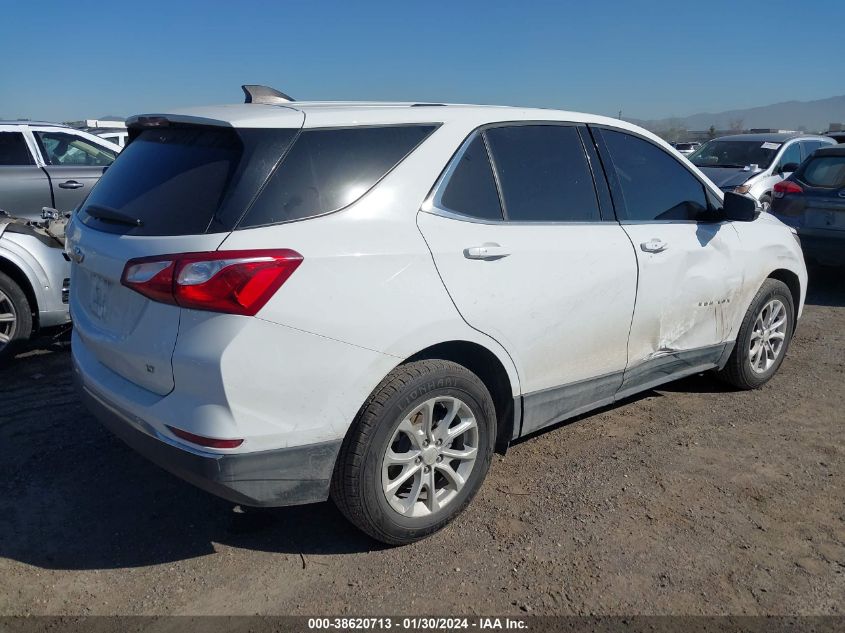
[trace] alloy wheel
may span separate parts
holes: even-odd
[[[17,328],[17,313],[14,305],[9,297],[0,289],[0,351],[14,338]]]
[[[401,515],[409,517],[427,516],[438,512],[451,503],[465,486],[476,462],[479,445],[479,432],[476,418],[466,403],[456,397],[439,396],[423,402],[398,423],[382,460],[382,489],[391,507]]]
[[[778,299],[772,299],[764,305],[754,322],[748,353],[752,370],[757,373],[764,373],[770,369],[782,353],[786,337],[787,323],[788,316],[786,306]]]

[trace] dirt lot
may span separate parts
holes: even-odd
[[[707,376],[693,377],[559,427],[514,446],[505,458],[497,457],[485,485],[467,512],[448,529],[421,543],[398,549],[384,548],[353,531],[331,504],[244,514],[147,463],[98,426],[78,403],[71,386],[68,340],[42,340],[0,372],[0,614],[443,614],[716,614],[845,614],[845,286],[841,272],[814,272],[806,314],[781,372],[768,386],[754,393],[733,392]]]

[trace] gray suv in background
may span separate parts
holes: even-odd
[[[0,359],[9,354],[17,343],[27,339],[40,328],[68,323],[69,263],[63,252],[65,218],[86,196],[115,158],[121,148],[90,134],[55,124],[16,121],[0,123]]]
[[[707,142],[688,157],[712,182],[725,192],[730,191],[754,198],[766,212],[771,209],[773,186],[788,177],[807,156],[820,147],[836,144],[831,137],[793,133],[768,133],[764,134],[740,134],[721,137]]]
[[[53,207],[62,212],[70,212],[84,199],[120,151],[120,146],[88,133],[55,124],[24,121],[0,121],[0,209],[19,218],[40,219],[42,207]]]

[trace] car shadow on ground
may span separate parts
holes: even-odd
[[[191,486],[143,459],[98,424],[85,410],[73,392],[68,345],[59,345],[33,355],[28,351],[0,370],[3,397],[0,401],[0,466],[5,474],[0,480],[0,556],[47,569],[105,569],[144,566],[172,562],[215,553],[215,544],[270,552],[309,555],[362,552],[382,549],[381,545],[355,530],[330,502],[305,506],[256,510],[240,508]]]

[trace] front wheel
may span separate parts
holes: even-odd
[[[773,279],[766,279],[752,302],[740,328],[734,349],[725,367],[718,375],[731,384],[741,389],[756,389],[768,382],[777,371],[783,361],[794,330],[794,321],[796,312],[791,292],[783,282]]]
[[[769,194],[765,194],[760,197],[759,201],[762,212],[771,213],[772,199]]]
[[[376,389],[358,414],[342,447],[334,473],[331,496],[342,513],[357,527],[375,539],[390,544],[405,544],[421,539],[444,527],[466,507],[479,489],[491,462],[496,430],[496,415],[491,396],[480,379],[463,366],[444,360],[423,360],[402,365],[389,374]]]
[[[32,330],[32,316],[29,303],[25,294],[15,281],[0,271],[0,360],[12,353],[16,344],[21,341],[28,339]]]

